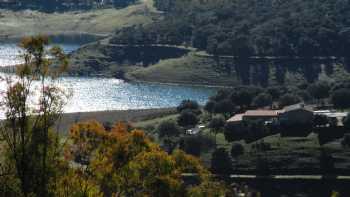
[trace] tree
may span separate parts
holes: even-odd
[[[334,91],[331,97],[331,100],[335,108],[342,109],[349,108],[350,106],[350,101],[349,103],[350,97],[350,89],[339,89]]]
[[[225,99],[225,100],[220,101],[215,104],[214,109],[214,113],[217,113],[222,114],[228,116],[226,115],[230,115],[236,111],[236,107],[235,106],[229,99]]]
[[[271,106],[272,104],[272,96],[269,94],[265,93],[261,93],[255,97],[252,102],[253,104],[253,106],[258,107],[262,107]]]
[[[188,127],[195,126],[197,124],[199,120],[195,113],[194,113],[190,110],[185,110],[181,112],[177,120],[178,124],[183,127]]]
[[[79,170],[80,174],[80,178],[83,177],[83,181],[91,188],[90,193],[97,193],[102,192],[103,196],[153,196],[157,197],[166,196],[185,196],[194,191],[202,191],[205,184],[208,190],[212,190],[218,193],[223,193],[227,189],[224,187],[217,187],[217,183],[210,180],[210,173],[201,165],[199,160],[178,150],[175,151],[171,154],[166,153],[156,144],[151,141],[142,131],[138,130],[127,131],[128,126],[122,123],[118,123],[113,127],[111,131],[105,131],[102,125],[94,121],[81,123],[72,127],[70,134],[70,139],[66,149],[66,157],[69,162],[81,151],[81,147],[92,147],[89,150],[89,162],[77,166],[71,170]],[[182,181],[182,174],[193,173],[198,175],[198,181],[189,187]],[[99,192],[96,188],[100,188]],[[78,136],[84,136],[83,138]],[[69,177],[74,178],[74,176]]]
[[[229,175],[233,172],[232,163],[232,162],[227,151],[223,148],[218,148],[220,149],[217,149],[213,152],[211,162],[211,168],[213,173],[221,175]]]
[[[170,120],[166,121],[161,122],[157,128],[157,132],[159,136],[160,139],[162,140],[165,147],[168,151],[168,152],[172,152],[175,148],[178,145],[180,136],[182,132],[178,125],[173,121],[168,121]]]
[[[181,131],[176,122],[169,120],[165,121],[164,121],[159,124],[156,130],[160,138],[169,137],[179,137],[181,133]]]
[[[279,102],[279,106],[282,107],[290,105],[296,104],[300,102],[301,102],[301,100],[298,96],[288,93],[284,95],[280,98]]]
[[[329,83],[325,81],[321,81],[313,84],[308,87],[308,91],[313,97],[314,98],[318,100],[323,99],[329,97],[330,87]]]
[[[179,106],[177,107],[177,111],[180,113],[185,110],[190,110],[196,114],[200,114],[201,112],[199,105],[196,101],[188,100],[183,100]]]
[[[217,135],[218,133],[222,133],[224,129],[226,121],[224,117],[221,115],[216,115],[218,116],[214,116],[209,123],[208,127],[212,130],[210,131],[215,134],[215,143],[216,145],[216,141]]]
[[[215,108],[216,102],[211,100],[209,100],[204,107],[205,110],[210,113],[213,113]]]
[[[312,98],[312,97],[308,91],[304,90],[299,90],[297,93],[297,95],[301,98],[303,102],[308,102],[313,99]]]
[[[257,93],[251,88],[246,88],[242,89],[238,89],[234,92],[232,93],[231,98],[232,102],[236,104],[242,108],[244,109],[249,108],[252,103],[254,96]]]
[[[17,78],[7,78],[8,86],[4,96],[4,101],[3,106],[6,110],[6,120],[2,123],[1,136],[4,140],[9,161],[15,168],[15,177],[19,180],[21,195],[25,196],[49,196],[49,188],[50,180],[56,176],[56,165],[60,155],[59,150],[59,136],[52,131],[52,127],[61,114],[66,100],[67,96],[54,82],[61,73],[66,70],[68,63],[65,56],[60,48],[56,47],[47,50],[49,42],[48,38],[43,36],[29,37],[22,40],[20,46],[23,50],[24,64],[17,68]],[[33,106],[31,100],[34,99],[31,93],[37,87],[38,100],[34,101],[38,104]],[[53,63],[49,56],[53,57],[56,67],[51,67]],[[38,86],[34,87],[35,82]]]

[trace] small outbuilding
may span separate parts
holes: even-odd
[[[313,110],[309,107],[305,106],[303,103],[299,103],[294,105],[288,106],[283,109],[283,113],[280,113],[279,117],[279,121],[284,123],[291,124],[308,124],[312,123],[314,116]]]

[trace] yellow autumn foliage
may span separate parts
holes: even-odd
[[[85,179],[94,180],[86,183],[95,183],[97,188],[107,196],[144,196],[161,197],[192,196],[202,189],[221,194],[225,192],[225,188],[216,183],[212,183],[209,172],[203,167],[198,159],[181,151],[177,150],[171,155],[162,150],[159,145],[153,142],[140,130],[130,130],[130,126],[125,123],[120,122],[116,124],[110,131],[106,131],[102,125],[96,121],[82,122],[72,126],[70,133],[70,143],[67,148],[70,153],[72,161],[79,164],[78,166],[83,167]],[[193,174],[199,177],[196,185],[188,187],[183,178],[183,174]],[[81,160],[72,158],[80,157],[84,156],[83,162],[79,163]]]

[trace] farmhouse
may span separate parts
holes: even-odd
[[[289,124],[304,124],[312,122],[314,115],[312,109],[309,107],[307,107],[303,104],[297,104],[295,105],[288,106],[280,110],[249,110],[244,113],[238,114],[230,118],[227,122],[231,123],[240,124],[242,121],[259,120],[267,122],[274,121],[286,122]]]
[[[229,119],[227,122],[234,123],[240,124],[242,121],[255,121],[253,120],[269,121],[278,120],[278,118],[279,114],[283,112],[282,110],[249,110],[244,113],[240,114],[237,114]]]

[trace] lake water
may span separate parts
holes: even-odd
[[[105,110],[147,109],[152,108],[173,107],[178,105],[183,99],[190,99],[198,101],[200,104],[204,104],[211,95],[215,94],[216,88],[179,85],[171,85],[144,83],[128,83],[118,79],[82,77],[64,77],[60,79],[60,86],[70,90],[73,94],[65,109],[66,112],[100,111]],[[14,44],[4,44],[0,46],[0,65],[9,65],[22,62],[17,57],[20,53],[19,48]],[[78,45],[61,45],[65,52],[70,52],[78,48]],[[3,81],[0,85],[0,90],[4,90],[6,85]],[[0,108],[0,118],[3,118],[3,112]],[[0,76],[5,74],[0,74]]]

